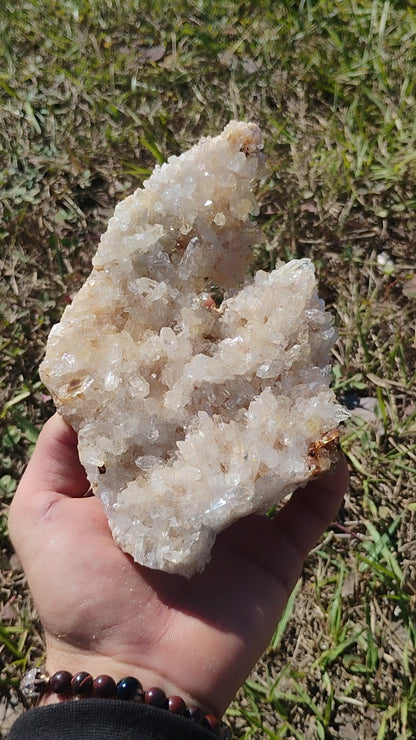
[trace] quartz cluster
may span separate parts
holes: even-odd
[[[330,373],[329,356],[335,337],[332,318],[317,295],[314,267],[308,259],[294,260],[271,271],[247,275],[251,248],[260,239],[251,217],[258,210],[252,191],[262,163],[262,135],[256,124],[232,121],[219,136],[204,138],[190,150],[158,167],[142,187],[118,204],[99,245],[90,276],[50,335],[40,376],[52,394],[58,410],[78,433],[80,458],[95,494],[102,500],[116,542],[140,564],[188,576],[204,569],[217,533],[239,518],[254,512],[265,512],[285,495],[331,466],[333,431],[345,416],[329,387]]]

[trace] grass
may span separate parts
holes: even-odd
[[[115,202],[141,183],[154,166],[206,134],[216,132],[232,117],[256,120],[263,126],[271,170],[261,185],[259,220],[270,245],[257,253],[257,264],[269,269],[277,258],[311,256],[317,266],[321,294],[335,313],[339,331],[333,366],[334,389],[354,413],[344,429],[343,446],[351,467],[351,488],[337,520],[309,557],[302,578],[266,654],[241,691],[229,714],[236,738],[342,739],[406,740],[416,735],[415,511],[416,433],[415,381],[416,353],[415,293],[408,289],[415,270],[416,139],[415,104],[416,14],[411,3],[376,0],[312,1],[151,0],[5,0],[0,11],[1,282],[0,287],[0,486],[2,549],[0,652],[0,688],[5,701],[19,702],[18,681],[24,669],[42,659],[43,644],[25,582],[7,539],[7,508],[43,420],[52,412],[51,402],[39,381],[37,370],[48,332],[89,271],[90,259]]]

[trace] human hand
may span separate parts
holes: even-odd
[[[146,689],[157,684],[169,695],[180,694],[186,702],[221,716],[268,643],[302,568],[304,558],[337,513],[348,482],[346,463],[343,459],[331,475],[316,480],[294,493],[274,519],[253,515],[238,521],[218,536],[212,552],[212,558],[205,571],[189,580],[139,566],[114,543],[105,515],[97,498],[85,495],[89,485],[78,457],[76,434],[56,413],[46,424],[40,435],[35,451],[14,497],[9,516],[10,535],[22,564],[45,632],[46,644],[46,667],[50,674],[64,669],[74,673],[84,670],[94,675],[107,674],[117,680],[127,675],[136,676]]]

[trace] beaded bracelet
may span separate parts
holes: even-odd
[[[232,737],[229,728],[221,721],[212,714],[206,714],[199,708],[195,706],[187,707],[183,699],[178,696],[171,696],[167,697],[164,691],[158,687],[152,687],[145,691],[139,680],[134,677],[125,677],[116,683],[110,676],[101,675],[94,679],[91,674],[82,671],[73,675],[65,670],[59,671],[51,676],[37,667],[26,672],[21,683],[21,690],[24,696],[28,699],[36,700],[48,693],[55,693],[65,698],[83,699],[89,697],[119,699],[127,701],[136,701],[147,705],[164,709],[174,714],[185,717],[200,724],[216,736],[227,740]]]

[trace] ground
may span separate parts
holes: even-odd
[[[279,2],[199,0],[138,2],[134,0],[6,0],[0,12],[1,49],[0,82],[1,221],[0,346],[0,482],[2,523],[0,637],[2,708],[23,704],[17,685],[25,669],[42,661],[43,640],[19,564],[7,539],[7,508],[43,421],[54,411],[37,373],[48,332],[88,273],[98,239],[116,202],[143,182],[155,164],[195,142],[201,135],[218,132],[232,117],[253,120],[262,125],[269,165],[260,186],[260,222],[266,242],[257,251],[256,264],[268,270],[277,260],[310,255],[317,268],[321,294],[335,315],[339,338],[334,352],[333,384],[339,398],[352,410],[342,432],[342,446],[350,464],[351,486],[339,516],[311,554],[270,647],[230,709],[228,717],[236,738],[258,738],[403,740],[416,736],[415,518],[416,414],[414,392],[416,373],[415,184],[416,180],[415,67],[416,16],[410,3],[373,0]]]

